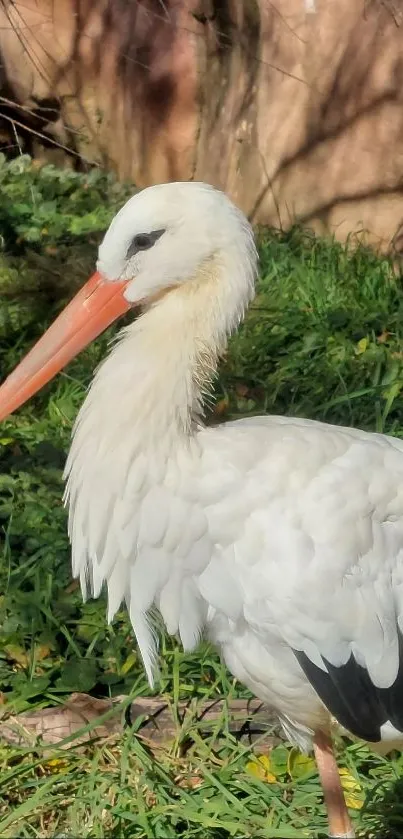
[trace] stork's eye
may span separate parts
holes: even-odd
[[[152,247],[165,231],[164,229],[148,232],[135,235],[127,251],[126,259],[129,259],[142,250],[146,250]]]
[[[139,234],[135,236],[133,240],[132,245],[139,250],[146,249],[153,245],[154,241],[151,235],[146,233],[144,234]]]

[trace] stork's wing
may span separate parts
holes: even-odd
[[[225,532],[221,540],[224,545],[223,554],[245,618],[268,646],[278,637],[292,648],[304,672],[326,706],[345,728],[368,741],[380,741],[382,725],[389,722],[397,731],[403,731],[403,442],[392,438],[298,420],[261,418],[220,428],[221,447],[242,475],[243,518],[233,521],[234,544],[225,549]],[[220,540],[220,522],[226,522],[226,508],[236,510],[236,497],[227,490],[211,515],[212,537]],[[210,572],[211,588],[215,577]]]

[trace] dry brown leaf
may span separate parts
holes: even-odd
[[[214,407],[213,412],[216,415],[220,416],[226,413],[229,407],[229,401],[228,397],[225,397],[217,402]]]
[[[190,775],[185,775],[183,776],[179,775],[174,778],[174,783],[181,788],[190,790],[195,789],[201,786],[203,782],[203,778],[195,774]]]

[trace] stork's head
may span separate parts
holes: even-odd
[[[101,276],[108,282],[119,280],[129,280],[123,294],[128,302],[136,304],[146,302],[162,290],[190,281],[197,275],[199,266],[205,261],[238,247],[242,240],[249,241],[251,236],[250,227],[244,216],[232,203],[225,194],[204,183],[187,182],[183,183],[169,183],[150,187],[133,196],[114,218],[99,249],[97,268]]]
[[[199,274],[199,268],[209,260],[232,260],[234,265],[244,255],[253,275],[256,261],[252,230],[245,217],[223,193],[203,183],[187,182],[164,184],[150,187],[134,195],[114,218],[99,248],[97,270],[57,319],[0,388],[0,420],[18,408],[51,379],[91,341],[133,306],[151,303],[160,293],[194,280]]]

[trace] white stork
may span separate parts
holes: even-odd
[[[253,294],[258,262],[252,229],[242,213],[222,193],[203,183],[173,183],[150,187],[132,197],[113,220],[100,246],[96,272],[0,389],[0,420],[19,407],[105,328],[130,308],[141,307],[141,316],[124,329],[95,376],[76,422],[66,468],[69,524],[74,574],[80,577],[83,593],[98,596],[104,583],[108,590],[108,620],[125,600],[150,684],[155,670],[158,649],[149,610],[157,606],[169,634],[178,634],[186,651],[194,649],[203,633],[217,646],[231,672],[277,712],[288,739],[305,749],[314,749],[326,801],[331,837],[353,837],[331,744],[331,725],[335,719],[344,730],[387,751],[403,740],[403,441],[391,437],[289,417],[265,416],[205,428],[202,406],[229,335],[238,325]]]

